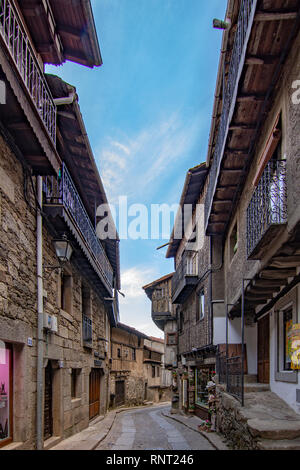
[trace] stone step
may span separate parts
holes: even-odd
[[[245,384],[252,383],[257,383],[257,375],[255,374],[248,374],[244,375],[244,382]]]
[[[300,420],[292,420],[276,419],[272,418],[265,420],[257,418],[252,419],[248,420],[248,427],[253,437],[260,438],[264,440],[276,441],[283,440],[292,440],[300,438]]]
[[[259,383],[255,382],[257,383],[245,383],[244,386],[244,392],[246,393],[259,392],[263,392],[271,390],[269,384],[265,384]]]
[[[300,450],[300,439],[296,439],[288,440],[290,439],[278,440],[263,439],[258,441],[258,448],[261,450]]]

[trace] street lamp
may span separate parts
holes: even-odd
[[[61,239],[57,239],[53,240],[53,242],[57,258],[58,258],[61,264],[63,264],[69,261],[71,257],[73,250],[72,246],[66,235],[64,234]]]

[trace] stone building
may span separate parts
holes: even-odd
[[[95,205],[108,202],[97,170],[80,111],[75,89],[58,78],[44,75],[44,63],[59,64],[71,60],[92,68],[102,63],[90,1],[31,1],[13,2],[8,0],[0,5],[0,69],[1,91],[5,90],[0,107],[0,297],[0,447],[11,449],[49,448],[59,441],[88,426],[91,419],[106,412],[109,398],[110,330],[118,321],[119,256],[117,239],[101,242],[96,235]],[[84,42],[80,37],[80,30],[86,30]]]
[[[144,374],[146,382],[145,391],[147,388],[147,400],[155,402],[171,400],[172,378],[171,370],[165,368],[164,358],[165,346],[164,348],[165,341],[159,338],[151,337],[149,339],[145,339],[144,344]]]
[[[217,351],[222,348],[226,340],[225,333],[225,317],[223,311],[223,302],[219,302],[223,297],[223,282],[220,244],[218,238],[212,239],[204,234],[204,205],[207,193],[207,178],[208,170],[205,163],[192,168],[188,171],[180,200],[180,207],[168,246],[166,258],[174,257],[175,272],[172,278],[172,303],[177,313],[177,323],[178,345],[177,351],[178,361],[176,372],[176,385],[178,390],[179,408],[191,412],[202,418],[208,419],[210,415],[208,401],[207,384],[215,374]]]
[[[298,443],[294,439],[300,436],[299,350],[300,236],[299,187],[299,127],[300,111],[298,95],[300,69],[299,2],[293,0],[270,2],[259,0],[228,1],[226,20],[228,26],[224,31],[207,160],[209,184],[205,204],[205,234],[221,240],[224,278],[224,311],[226,315],[227,346],[220,352],[218,369],[220,385],[219,428],[240,448],[286,449],[298,448]],[[228,347],[229,343],[242,344],[241,350],[232,356]]]
[[[112,328],[111,345],[111,355],[110,388],[110,406],[113,407],[124,405],[130,406],[135,405],[141,405],[147,398],[147,392],[144,368],[144,344],[148,336],[129,326],[119,322],[118,325]]]

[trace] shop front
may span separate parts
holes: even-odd
[[[13,437],[12,432],[13,432],[12,423],[12,382],[13,378],[12,373],[12,349],[11,345],[0,340],[0,447],[6,445],[11,442]]]
[[[209,420],[210,418],[209,406],[208,402],[209,394],[207,388],[207,384],[211,381],[215,374],[215,365],[204,365],[195,369],[195,414],[200,418],[205,420]]]

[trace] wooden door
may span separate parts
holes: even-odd
[[[45,389],[44,412],[44,438],[45,440],[49,438],[53,435],[53,427],[52,404],[52,370],[51,363],[52,362],[48,361],[48,365],[45,369]]]
[[[257,352],[258,362],[257,366],[258,372],[258,383],[264,383],[269,384],[270,366],[270,353],[269,348],[270,350],[269,331],[269,315],[265,316],[265,317],[258,321],[258,354]]]
[[[98,369],[92,369],[90,374],[89,381],[89,419],[91,419],[98,415],[99,415],[100,409],[100,370]]]
[[[118,406],[123,405],[125,402],[125,382],[123,381],[116,381],[116,386],[115,401],[115,405]]]

